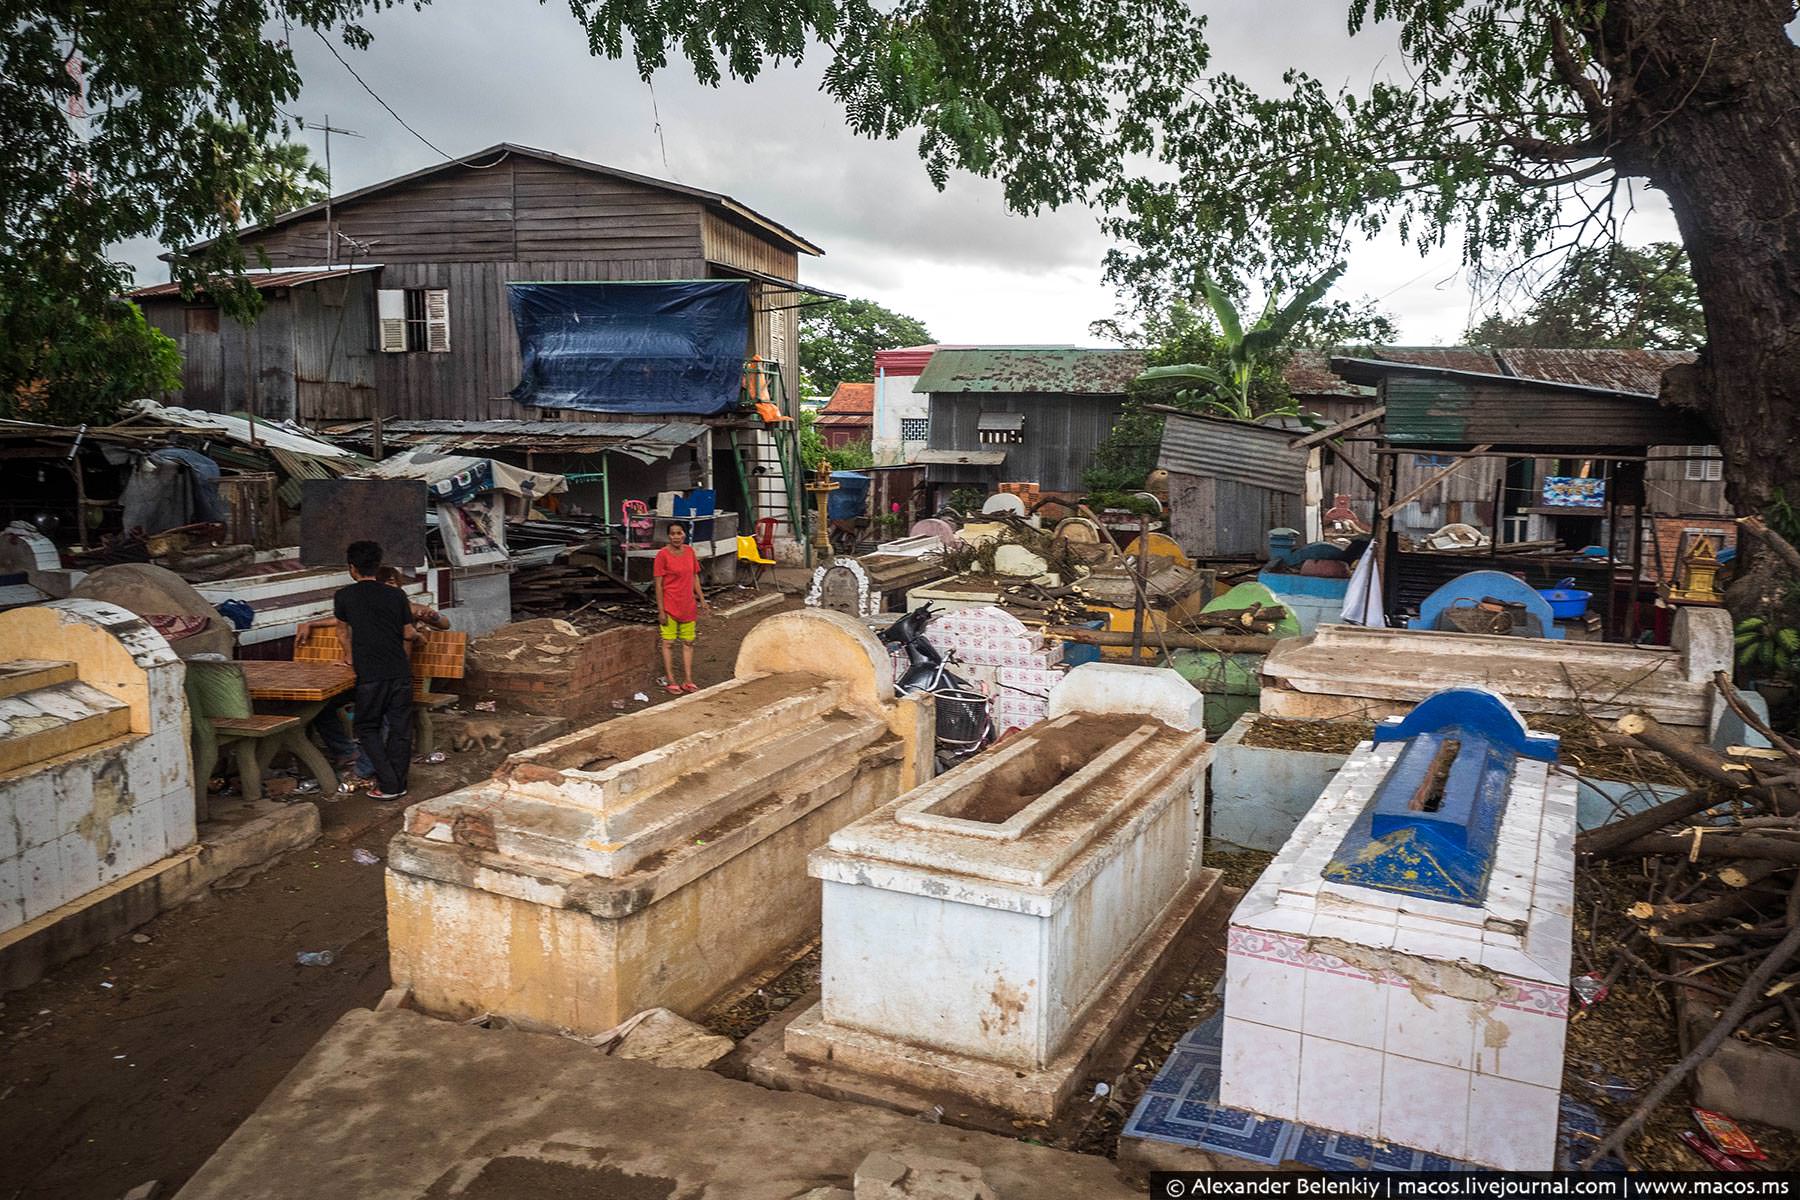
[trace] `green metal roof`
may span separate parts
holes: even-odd
[[[1023,347],[1011,348],[941,349],[935,352],[914,386],[915,392],[1093,395],[1116,396],[1124,394],[1127,384],[1146,368],[1146,353],[1140,350],[1057,347]]]

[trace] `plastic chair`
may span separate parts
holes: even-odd
[[[740,535],[736,537],[738,562],[740,573],[747,568],[750,576],[750,587],[754,590],[759,588],[762,575],[767,568],[777,564],[773,558],[765,556],[754,536]]]
[[[650,515],[647,503],[641,500],[623,500],[621,504],[621,514],[624,527],[624,544],[628,549],[649,546],[653,541],[654,521]]]
[[[754,524],[755,541],[760,552],[772,559],[773,551],[774,532],[780,523],[779,518],[765,517],[757,520]]]

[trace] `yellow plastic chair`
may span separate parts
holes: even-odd
[[[759,585],[764,569],[777,564],[775,559],[764,556],[755,537],[747,535],[740,535],[736,537],[737,549],[737,557],[742,571],[743,564],[747,564],[751,579],[750,586],[755,590]]]

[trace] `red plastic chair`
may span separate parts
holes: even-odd
[[[765,517],[757,520],[754,525],[754,535],[760,553],[765,557],[773,559],[774,555],[774,548],[773,544],[774,532],[780,523],[779,518]]]

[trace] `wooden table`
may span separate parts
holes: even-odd
[[[284,751],[293,753],[315,779],[324,795],[336,795],[339,783],[335,769],[308,736],[307,728],[330,701],[354,687],[354,672],[350,667],[333,662],[266,660],[246,660],[241,663],[250,699],[268,704],[272,710],[301,718],[289,732],[272,738],[258,748],[259,764],[266,770],[276,755]]]

